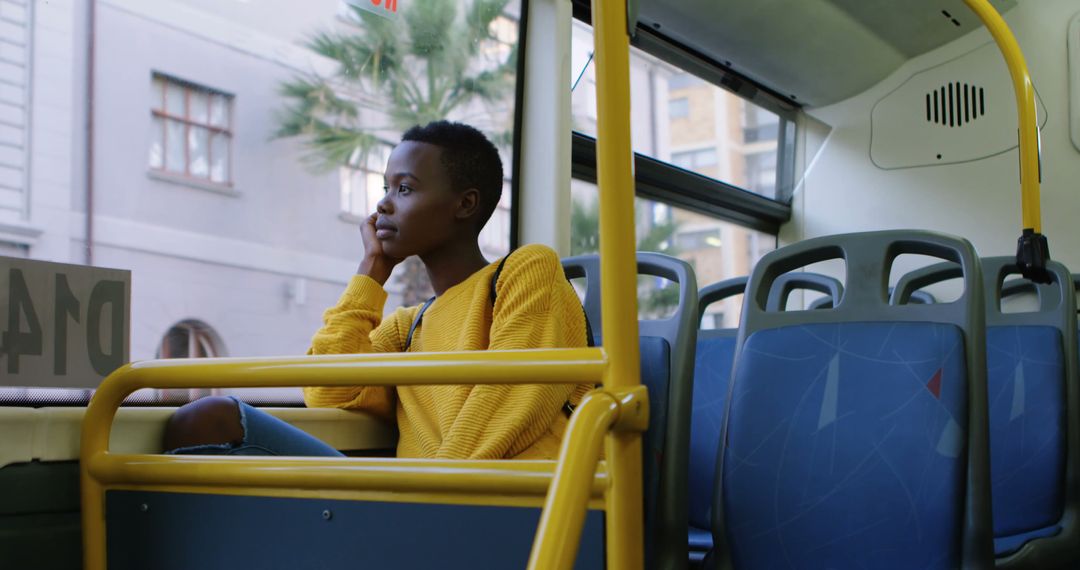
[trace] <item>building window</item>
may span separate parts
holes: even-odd
[[[780,125],[780,120],[778,115],[760,107],[750,104],[744,104],[743,124],[744,143],[748,144],[758,142],[777,141]]]
[[[767,151],[745,155],[747,189],[755,193],[763,195],[771,195],[775,192],[776,178],[777,156],[775,152]]]
[[[152,114],[153,134],[150,146],[149,163],[150,169],[231,187],[232,177],[231,143],[232,139],[232,110],[233,96],[155,73],[153,80]]]
[[[343,213],[362,218],[374,213],[376,205],[383,195],[384,181],[384,170],[392,147],[388,145],[380,145],[366,153],[355,152],[349,166],[340,169],[341,182],[340,186],[341,208]]]
[[[679,97],[681,98],[676,98],[669,101],[669,117],[672,119],[685,118],[689,116],[689,100],[685,97]]]
[[[180,358],[208,358],[221,356],[220,344],[217,335],[209,325],[197,320],[186,320],[172,326],[164,336],[159,347],[156,357],[161,359]]]
[[[210,358],[222,356],[221,344],[216,333],[209,325],[197,320],[184,320],[174,325],[167,331],[160,344],[155,358],[161,359],[190,358]],[[218,389],[209,389],[196,388],[192,389],[161,389],[140,391],[134,394],[134,401],[157,403],[181,404],[211,395],[219,395],[223,392]]]
[[[683,72],[680,72],[673,74],[669,80],[669,90],[677,90],[704,85],[704,81],[689,73]]]
[[[675,152],[671,154],[671,162],[676,165],[692,171],[716,165],[718,160],[715,148],[707,148],[698,150]]]

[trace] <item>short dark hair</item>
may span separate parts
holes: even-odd
[[[441,148],[442,163],[446,168],[452,189],[459,192],[471,188],[479,189],[480,201],[478,232],[483,228],[495,210],[501,197],[503,181],[503,167],[498,151],[488,138],[474,127],[461,123],[440,120],[410,128],[402,135],[402,142],[411,141],[435,145]]]

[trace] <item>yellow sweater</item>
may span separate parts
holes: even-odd
[[[397,452],[398,457],[555,459],[567,421],[562,409],[567,399],[576,404],[591,387],[570,385],[461,385],[457,386],[383,387],[314,387],[303,390],[307,406],[364,410],[391,419],[395,414],[400,434]],[[415,330],[410,352],[582,347],[586,345],[584,317],[579,299],[566,279],[556,252],[544,246],[530,245],[518,249],[508,258],[497,281],[495,306],[490,308],[490,283],[498,263],[492,263],[441,294],[425,313],[421,325]],[[400,308],[380,324],[387,293],[378,283],[366,276],[354,276],[336,306],[324,312],[324,326],[315,334],[309,354],[339,354],[402,351],[407,334],[420,306]]]

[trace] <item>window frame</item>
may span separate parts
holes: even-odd
[[[744,227],[774,235],[778,235],[780,226],[791,219],[791,209],[789,205],[678,167],[643,154],[634,152],[635,194],[640,197],[661,202],[738,224]],[[571,149],[571,173],[574,178],[593,184],[597,184],[596,149],[596,139],[574,131]]]
[[[791,203],[795,179],[795,160],[796,122],[801,106],[773,90],[733,71],[726,65],[642,25],[637,25],[630,44],[646,53],[779,116],[777,144],[777,165],[775,198],[769,198],[726,182],[698,174],[650,156],[634,152],[635,192],[637,196],[705,214],[749,228],[777,236],[781,225],[792,218]],[[576,131],[572,133],[572,177],[596,184],[596,139]],[[591,26],[591,6],[583,0],[572,0],[573,17]]]
[[[160,119],[162,123],[162,151],[161,166],[148,164],[149,170],[154,174],[171,177],[219,188],[233,189],[235,180],[234,159],[235,115],[234,111],[235,95],[156,71],[152,73],[151,84],[153,90],[157,81],[161,80],[160,101],[150,109],[152,121]],[[193,127],[207,130],[207,175],[204,177],[191,174],[190,134]],[[180,172],[168,169],[168,125],[171,120],[184,126],[184,171]],[[226,181],[213,181],[213,140],[216,135],[224,135],[227,141]],[[206,123],[190,118],[192,92],[203,92],[208,96],[207,105]],[[168,112],[168,89],[171,84],[183,89],[184,97],[184,116],[178,116]],[[210,123],[210,112],[214,95],[220,97],[225,101],[226,126],[217,126]]]

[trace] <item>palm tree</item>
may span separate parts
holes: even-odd
[[[493,134],[496,145],[510,141],[510,113],[486,110],[473,117],[460,117],[465,111],[477,112],[476,102],[489,106],[505,101],[513,89],[517,47],[497,44],[491,30],[494,21],[504,10],[509,0],[473,0],[466,4],[455,0],[414,0],[405,5],[399,17],[390,19],[353,6],[356,31],[315,33],[305,45],[333,63],[334,72],[326,76],[315,72],[296,75],[279,88],[287,103],[277,116],[276,138],[301,137],[308,150],[303,159],[314,169],[325,171],[366,164],[368,153],[413,125],[449,118],[464,119]],[[425,298],[430,290],[425,270],[417,270],[418,261],[412,258],[403,269],[406,299]]]
[[[599,252],[599,201],[592,201],[588,205],[574,198],[572,202],[571,223],[571,256]],[[678,305],[678,288],[673,286],[657,287],[653,280],[639,276],[639,286],[641,302],[639,313],[644,318],[654,318],[671,313]],[[678,254],[678,250],[674,243],[674,236],[678,229],[678,222],[666,221],[651,224],[643,235],[638,236],[637,250],[657,252],[674,256]],[[640,201],[635,199],[636,205],[640,206]]]

